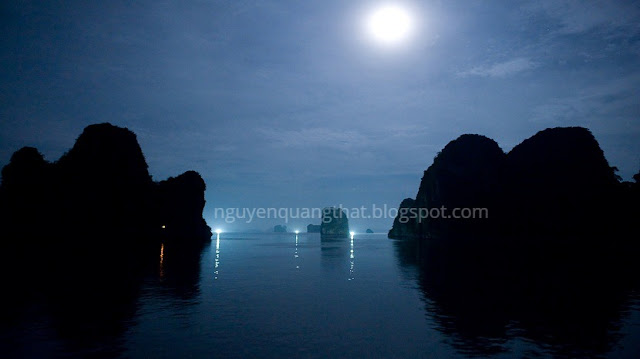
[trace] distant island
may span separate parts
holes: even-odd
[[[366,232],[367,234],[371,234],[375,232],[374,231],[370,229],[367,229]]]
[[[273,232],[278,233],[286,233],[287,231],[287,226],[285,225],[275,225],[274,228]]]
[[[321,226],[321,238],[325,238],[329,239],[336,238],[346,238],[350,235],[348,219],[345,211],[339,208],[331,207],[323,208],[323,214]]]
[[[505,154],[495,141],[484,136],[469,134],[463,135],[447,144],[424,173],[416,198],[407,198],[401,202],[397,216],[389,233],[390,238],[402,239],[437,238],[465,235],[481,236],[540,235],[566,235],[575,236],[583,233],[608,235],[618,230],[622,233],[632,225],[636,231],[640,188],[640,173],[634,177],[636,183],[622,182],[605,158],[599,144],[588,129],[579,127],[545,129],[521,143]],[[456,207],[460,210],[457,214],[459,218],[451,218]],[[485,218],[478,218],[483,214],[480,210],[485,210]]]
[[[319,225],[309,224],[307,227],[307,233],[321,233],[321,225]]]
[[[3,237],[20,238],[29,238],[30,243],[39,243],[48,238],[56,238],[57,243],[70,242],[89,244],[97,238],[108,238],[111,243],[127,240],[128,246],[144,241],[161,239],[179,242],[201,242],[210,240],[212,234],[203,217],[205,183],[197,172],[191,171],[155,183],[148,171],[148,166],[135,134],[127,129],[104,123],[87,126],[71,149],[55,162],[48,162],[36,148],[24,147],[13,154],[10,161],[2,170],[2,182],[0,186],[0,226]]]

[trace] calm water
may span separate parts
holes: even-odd
[[[173,248],[160,246],[150,259],[143,275],[130,282],[89,274],[80,280],[53,286],[60,295],[28,297],[2,326],[3,353],[18,357],[94,356],[138,358],[189,357],[318,357],[508,357],[595,356],[636,358],[640,353],[640,314],[634,288],[612,288],[604,295],[593,296],[577,289],[578,299],[563,294],[560,300],[551,300],[542,292],[526,300],[510,289],[497,289],[492,283],[482,284],[479,290],[462,290],[436,270],[431,272],[406,244],[389,240],[382,234],[356,235],[354,240],[321,241],[316,234],[238,234],[223,234],[200,252],[179,253]]]

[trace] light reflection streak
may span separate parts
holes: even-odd
[[[164,277],[164,243],[161,243],[160,253],[159,264],[159,277],[162,278]]]
[[[217,233],[216,242],[215,258],[214,263],[214,279],[218,280],[218,276],[219,272],[218,268],[220,264],[220,233]]]
[[[296,269],[299,269],[300,267],[298,263],[297,265],[297,258],[299,258],[298,249],[298,235],[296,232],[295,239],[295,251],[294,256],[296,264]]]
[[[354,274],[354,264],[355,260],[354,249],[354,239],[352,234],[350,242],[350,269],[349,276],[348,280],[353,280],[355,279]]]

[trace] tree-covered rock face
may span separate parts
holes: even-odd
[[[616,189],[619,184],[613,168],[609,164],[597,141],[588,129],[576,127],[545,129],[513,148],[507,156],[507,166],[503,176],[503,190],[498,193],[502,203],[500,211],[496,213],[513,227],[520,227],[543,232],[566,232],[571,233],[608,226],[607,223],[613,221],[618,207]]]
[[[88,126],[78,138],[72,149],[54,163],[48,163],[35,148],[23,148],[15,153],[10,163],[4,167],[0,201],[2,227],[4,234],[38,238],[44,235],[57,235],[70,241],[86,236],[111,236],[116,240],[120,238],[183,238],[187,240],[197,240],[210,239],[211,233],[203,218],[205,183],[197,172],[189,171],[177,177],[158,183],[153,182],[145,159],[134,133],[126,129],[106,123]]]
[[[493,194],[498,184],[499,176],[497,176],[504,164],[505,155],[496,142],[484,136],[478,135],[463,135],[450,142],[436,157],[432,165],[425,172],[416,199],[414,206],[418,208],[440,208],[444,206],[449,209],[458,208],[483,208],[489,206]],[[460,228],[467,225],[467,221],[448,220],[421,216],[417,221],[417,228],[414,232],[420,235],[428,233],[439,233],[447,231],[453,227]]]
[[[398,210],[398,214],[394,220],[393,227],[388,233],[388,237],[394,239],[399,239],[412,238],[416,236],[417,226],[416,218],[412,218],[410,210],[416,209],[415,200],[411,198],[405,198],[401,203]]]
[[[587,186],[605,186],[617,183],[614,173],[597,141],[588,129],[580,127],[568,127],[546,129],[525,140],[511,150],[507,156],[510,177],[511,181],[523,182],[529,185],[543,187],[550,185],[554,188],[562,187],[562,191]]]
[[[574,232],[586,229],[585,223],[603,224],[612,219],[612,215],[595,217],[599,209],[603,209],[610,205],[615,207],[620,199],[618,180],[593,135],[585,128],[572,127],[547,129],[538,133],[515,147],[506,155],[494,141],[481,135],[463,135],[448,144],[436,157],[432,165],[425,171],[415,201],[404,200],[389,236],[395,238],[435,237],[457,233],[491,234],[500,233],[535,233]],[[489,219],[418,218],[400,221],[403,208],[427,209],[444,207],[450,211],[456,208],[487,208]]]
[[[43,156],[36,148],[30,147],[25,147],[15,152],[12,156],[9,164],[2,169],[2,187],[5,189],[14,190],[19,187],[28,187],[37,184],[46,173],[48,165]]]
[[[172,236],[181,236],[187,238],[211,238],[211,231],[202,217],[202,213],[205,205],[204,193],[206,189],[206,184],[198,172],[192,171],[188,171],[176,177],[171,177],[157,184],[155,194],[158,211],[158,217],[162,223],[164,234],[168,233]]]
[[[7,233],[13,228],[19,229],[24,235],[30,237],[38,233],[38,228],[47,223],[38,217],[41,213],[46,213],[47,208],[43,205],[49,195],[48,190],[48,180],[51,176],[51,167],[38,150],[32,147],[24,147],[13,154],[9,163],[2,170],[2,183],[0,187],[0,231]]]
[[[89,181],[96,183],[119,185],[146,185],[152,182],[146,161],[135,134],[126,128],[122,128],[106,123],[87,126],[78,138],[72,149],[61,157],[58,164],[62,171],[73,177],[66,180],[82,182]]]
[[[323,216],[321,225],[321,229],[320,233],[322,238],[347,238],[349,235],[349,228],[348,219],[346,213],[341,209],[332,207],[328,207],[323,209]]]

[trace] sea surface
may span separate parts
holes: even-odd
[[[61,277],[57,295],[36,295],[27,297],[2,325],[2,357],[243,358],[418,358],[475,357],[507,358],[516,357],[589,357],[640,358],[640,307],[637,292],[633,286],[611,289],[592,298],[567,298],[564,293],[538,293],[527,299],[491,284],[477,286],[472,291],[457,287],[466,283],[449,282],[437,272],[429,272],[422,259],[403,243],[387,239],[385,234],[356,234],[353,239],[322,241],[318,234],[256,234],[222,233],[199,252],[176,254],[171,246],[159,245],[141,276],[131,283],[90,275],[70,284]],[[106,286],[110,289],[101,294],[91,294]],[[578,296],[590,296],[588,290]]]

